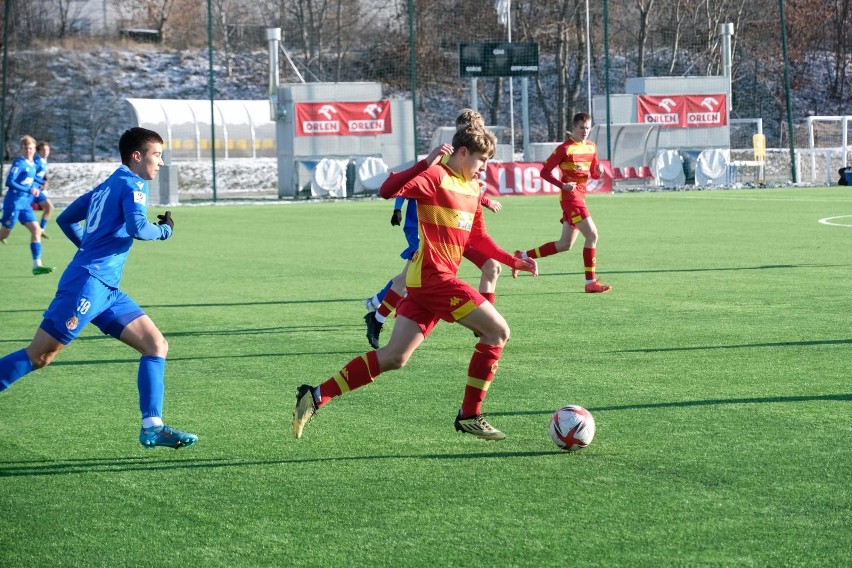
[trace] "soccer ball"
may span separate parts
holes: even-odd
[[[575,451],[586,447],[591,443],[595,434],[595,420],[589,411],[579,405],[570,405],[559,409],[553,415],[550,421],[549,428],[550,434],[555,444],[564,451]]]

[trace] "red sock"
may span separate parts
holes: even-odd
[[[376,351],[370,351],[352,360],[338,373],[320,385],[320,407],[328,403],[331,399],[361,387],[373,381],[381,372]]]
[[[583,258],[584,262],[585,278],[588,280],[594,280],[595,278],[596,261],[595,248],[583,248]]]
[[[481,292],[481,295],[493,305],[494,305],[496,297],[496,293],[494,292]]]
[[[381,303],[376,310],[378,314],[379,314],[385,318],[387,318],[396,307],[402,297],[391,289],[389,289]]]
[[[468,368],[468,378],[461,410],[461,417],[466,418],[481,413],[481,406],[496,371],[503,348],[482,343],[477,343]]]
[[[534,259],[537,258],[541,258],[552,255],[556,254],[559,252],[556,247],[556,242],[552,241],[533,249],[526,251],[527,256]]]

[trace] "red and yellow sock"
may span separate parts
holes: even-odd
[[[320,407],[328,403],[331,399],[361,387],[373,381],[381,372],[376,351],[370,351],[353,359],[337,374],[333,376],[319,386],[320,392],[320,401],[318,405]]]
[[[389,289],[381,303],[376,310],[376,320],[383,323],[385,320],[396,307],[402,297],[391,289]]]
[[[461,410],[461,417],[466,418],[481,413],[481,406],[498,366],[503,348],[486,344],[480,342],[476,344],[474,352],[471,358],[468,371],[468,378]]]
[[[596,259],[595,248],[583,248],[583,254],[585,277],[587,281],[595,281]]]
[[[540,246],[536,248],[526,251],[526,256],[533,259],[547,257],[558,253],[559,252],[556,247],[556,241],[551,241]]]

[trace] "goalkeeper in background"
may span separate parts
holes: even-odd
[[[5,390],[20,378],[51,363],[58,353],[90,323],[141,353],[137,377],[142,424],[139,441],[146,448],[163,446],[177,449],[194,444],[198,437],[163,425],[164,374],[168,344],[157,327],[132,298],[118,288],[127,256],[134,241],[166,240],[172,236],[174,224],[170,212],[158,216],[159,224],[147,222],[148,181],[155,178],[162,162],[163,140],[157,132],[137,127],[125,131],[119,142],[122,165],[105,181],[70,204],[57,219],[57,225],[79,249],[60,279],[55,297],[45,312],[42,322],[29,346],[0,358],[0,391]]]

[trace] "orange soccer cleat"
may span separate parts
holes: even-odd
[[[612,285],[603,284],[597,279],[593,282],[585,285],[585,293],[603,293],[608,292],[612,289]]]

